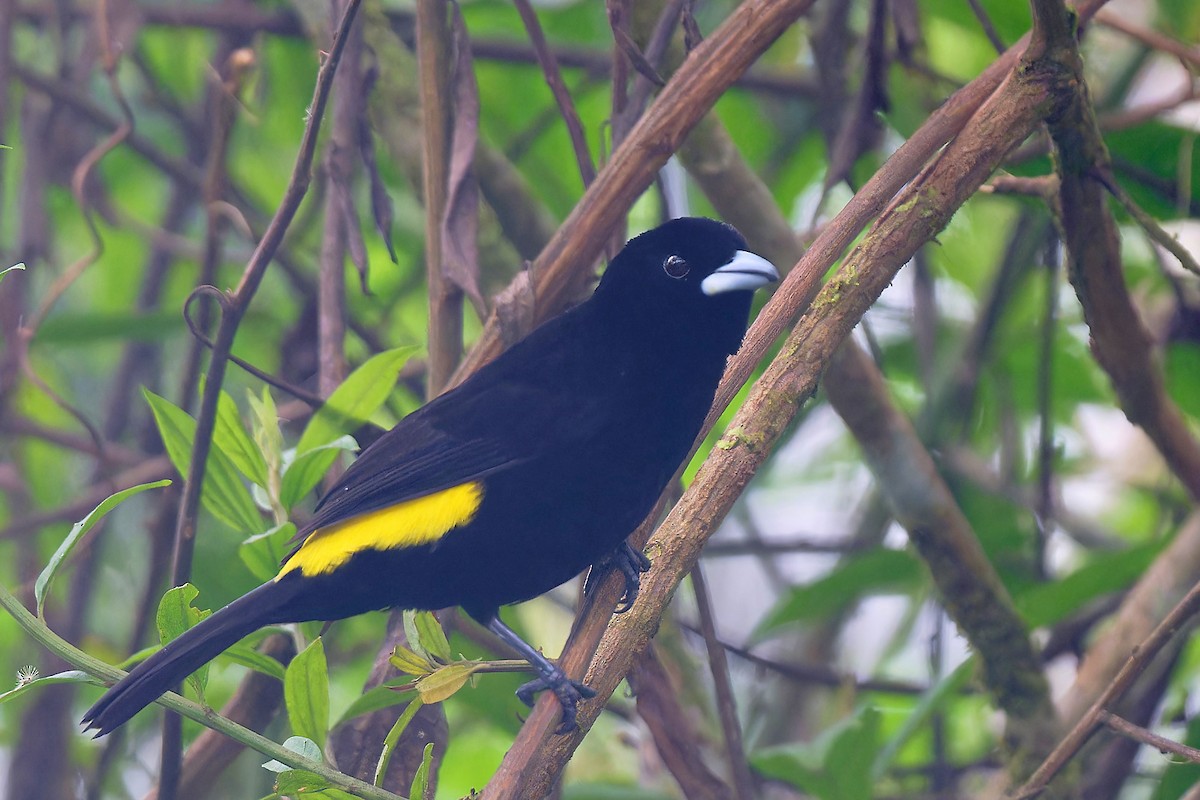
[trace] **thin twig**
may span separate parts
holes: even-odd
[[[547,84],[551,91],[567,130],[575,155],[578,169],[585,188],[589,186],[595,178],[596,173],[582,122],[563,80],[554,52],[549,47],[535,11],[527,0],[513,0],[525,26],[530,42]]]
[[[982,4],[979,0],[968,0],[971,9],[979,22],[982,29],[985,35],[998,53],[1002,53],[1007,49],[1003,41]]]
[[[1150,635],[1133,649],[1132,653],[1115,677],[1058,745],[1012,797],[1016,800],[1027,800],[1040,794],[1054,777],[1080,749],[1102,723],[1106,709],[1124,694],[1159,652],[1200,610],[1200,583],[1180,601],[1154,629]]]
[[[1108,190],[1137,222],[1151,239],[1172,254],[1183,268],[1196,275],[1200,275],[1200,265],[1188,249],[1181,245],[1177,237],[1164,229],[1156,220],[1143,210],[1115,179],[1109,174],[1101,172],[1096,175]]]
[[[746,757],[726,654],[717,637],[711,601],[701,565],[697,563],[690,573],[700,621],[700,629],[706,646],[724,739],[735,796],[739,800],[754,800],[754,784]]]
[[[168,709],[224,734],[259,752],[292,768],[305,770],[318,775],[334,786],[343,788],[366,800],[404,800],[396,795],[341,773],[320,762],[313,761],[223,717],[213,711],[170,691],[155,701]],[[27,634],[49,651],[76,669],[83,671],[100,683],[111,685],[125,677],[126,673],[78,649],[58,636],[35,617],[4,587],[0,585],[0,607],[9,613]]]
[[[1143,27],[1129,21],[1115,12],[1106,9],[1096,14],[1096,21],[1108,27],[1121,32],[1149,47],[1169,54],[1194,67],[1200,66],[1200,48],[1186,43],[1154,30]]]
[[[1133,723],[1121,717],[1106,711],[1102,711],[1099,716],[1101,722],[1113,730],[1136,741],[1155,747],[1161,752],[1175,754],[1193,763],[1200,764],[1200,750],[1156,734],[1142,726]]]

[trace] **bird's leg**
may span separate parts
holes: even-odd
[[[617,549],[600,560],[593,566],[586,579],[584,589],[585,594],[594,590],[600,579],[610,571],[619,569],[625,580],[624,592],[614,612],[619,614],[627,611],[631,608],[639,593],[641,574],[649,571],[651,563],[646,555],[625,541]]]
[[[576,706],[581,701],[595,696],[596,692],[581,682],[569,679],[562,669],[547,659],[502,622],[497,614],[487,622],[486,627],[501,639],[520,653],[531,665],[538,674],[538,678],[519,687],[516,692],[519,699],[528,706],[533,707],[535,693],[545,690],[553,691],[562,708],[563,720],[555,733],[564,734],[576,729]]]

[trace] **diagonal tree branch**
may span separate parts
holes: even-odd
[[[1046,119],[1055,148],[1063,236],[1068,254],[1068,273],[1080,300],[1090,332],[1092,349],[1099,363],[1108,374],[1126,416],[1145,431],[1194,500],[1200,501],[1200,443],[1192,434],[1182,413],[1168,394],[1151,335],[1143,323],[1125,286],[1116,225],[1106,203],[1111,162],[1092,108],[1070,16],[1060,0],[1034,0],[1033,9],[1043,35],[1033,42],[1039,56],[1057,64],[1073,87],[1067,103]]]
[[[549,788],[610,694],[649,641],[681,577],[693,566],[703,545],[763,461],[804,400],[814,392],[819,375],[844,337],[919,246],[932,239],[1015,145],[1031,132],[1052,107],[1054,74],[1025,67],[1009,77],[931,167],[911,182],[844,262],[784,344],[780,354],[757,383],[690,487],[648,543],[654,567],[644,578],[638,604],[613,621],[603,637],[587,679],[599,696],[580,707],[580,731],[553,737],[550,720],[557,711],[552,703],[540,702],[485,794],[489,799],[538,796]],[[764,313],[779,314],[778,299]]]
[[[608,162],[531,268],[536,301],[534,322],[539,322],[558,312],[579,292],[587,278],[589,268],[616,224],[652,181],[692,127],[730,85],[797,18],[811,6],[813,0],[749,0],[737,8],[723,24],[692,53],[628,137]],[[498,316],[492,313],[478,341],[451,380],[454,385],[498,354],[503,346]]]

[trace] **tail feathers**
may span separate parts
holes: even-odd
[[[200,622],[134,668],[128,675],[108,690],[85,714],[81,722],[87,730],[96,730],[96,736],[105,735],[126,722],[134,715],[243,637],[263,626],[285,620],[279,613],[292,594],[289,588],[272,582],[253,590]]]

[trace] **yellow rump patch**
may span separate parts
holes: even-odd
[[[283,566],[275,580],[296,569],[309,577],[332,572],[347,562],[353,554],[366,550],[387,550],[414,546],[435,541],[454,528],[467,524],[473,519],[483,498],[483,485],[478,482],[471,482],[354,517],[310,534],[299,549]]]

